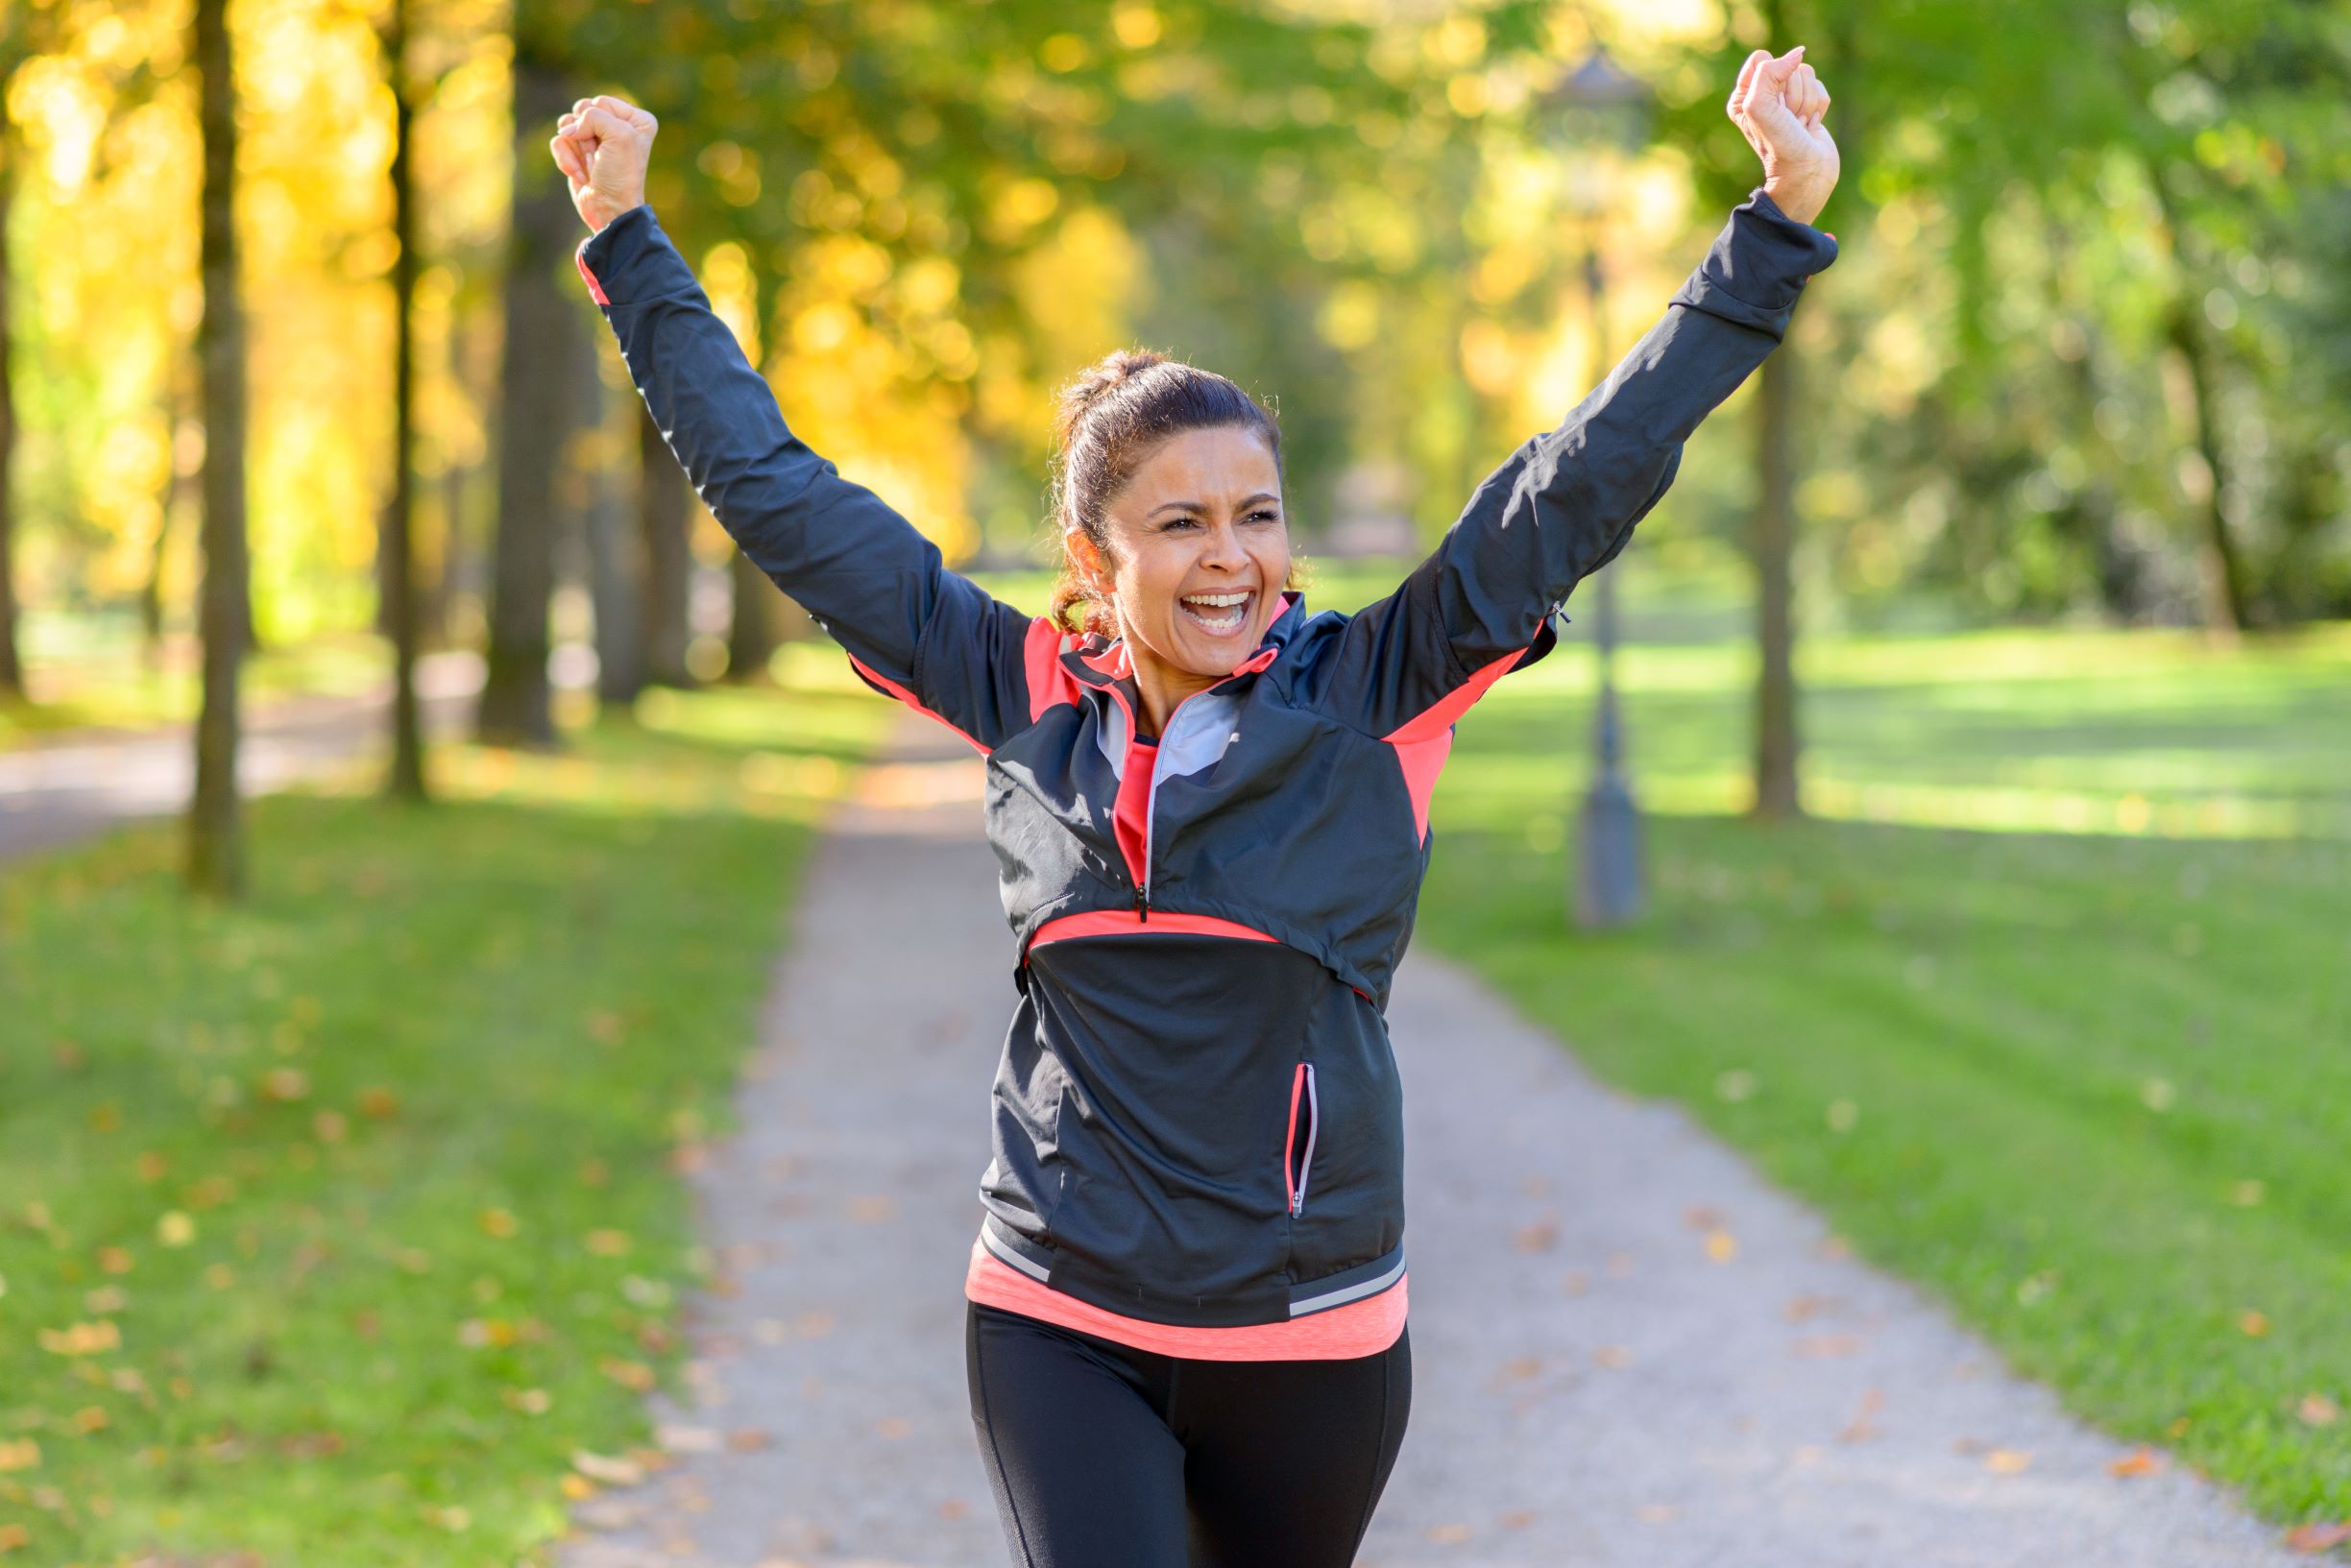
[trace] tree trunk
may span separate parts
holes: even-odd
[[[648,682],[683,689],[696,684],[688,667],[686,654],[691,636],[690,602],[692,563],[689,532],[693,495],[686,475],[650,415],[641,407],[639,515],[645,568],[643,617]]]
[[[393,798],[420,803],[428,799],[416,679],[418,630],[414,538],[414,337],[412,321],[416,273],[416,238],[412,113],[406,60],[408,0],[393,0],[384,46],[395,114],[395,140],[391,172],[395,254],[392,276],[396,328],[393,484],[380,542],[381,609],[394,648],[395,690],[392,712],[393,761],[386,787]]]
[[[572,419],[571,345],[580,328],[575,302],[565,291],[556,268],[568,264],[578,221],[545,146],[554,123],[572,101],[566,76],[532,50],[519,31],[514,70],[516,167],[505,298],[506,324],[500,386],[498,488],[486,680],[478,708],[477,736],[485,743],[544,747],[555,743],[547,669],[557,475]]]
[[[15,519],[11,482],[16,441],[12,369],[12,345],[9,331],[10,289],[10,250],[7,235],[21,140],[8,116],[4,89],[0,91],[0,699],[23,699],[27,694],[18,640],[18,612],[13,571]],[[8,85],[6,79],[0,79],[0,90]]]
[[[728,642],[727,679],[734,683],[754,682],[767,678],[770,661],[780,642],[776,625],[781,596],[774,583],[739,548],[731,555],[730,566],[733,597]]]
[[[202,485],[204,563],[199,619],[203,650],[203,696],[196,731],[195,784],[189,818],[187,873],[192,887],[215,897],[234,898],[244,890],[245,867],[238,794],[239,677],[249,618],[244,459],[246,431],[245,338],[238,295],[233,206],[236,144],[232,53],[226,14],[228,0],[195,0],[192,51],[200,84],[203,154],[201,260],[204,304],[195,338],[203,376],[199,399],[207,439]]]
[[[1784,342],[1760,364],[1757,391],[1757,465],[1760,489],[1754,537],[1754,558],[1757,574],[1759,671],[1755,712],[1754,815],[1768,821],[1802,817],[1798,773],[1799,741],[1793,671],[1792,561],[1795,534],[1793,421],[1796,402],[1794,349]]]
[[[595,438],[581,445],[588,461],[584,528],[597,664],[597,694],[601,703],[625,707],[635,701],[645,686],[644,541],[620,494],[610,445],[604,438],[610,402],[599,372],[600,344],[589,333],[579,334],[577,384],[588,396],[593,408],[582,423]],[[642,408],[642,401],[632,394],[630,403]]]
[[[2246,574],[2242,556],[2226,523],[2222,503],[2229,478],[2213,406],[2213,381],[2209,355],[2195,323],[2188,290],[2184,288],[2172,305],[2168,324],[2169,339],[2184,358],[2193,393],[2194,441],[2207,468],[2208,481],[2199,508],[2203,536],[2197,554],[2208,635],[2219,643],[2233,643],[2249,621]]]

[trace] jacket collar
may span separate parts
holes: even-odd
[[[1131,692],[1133,672],[1129,653],[1124,639],[1106,639],[1098,634],[1083,634],[1077,646],[1062,654],[1063,664],[1079,680],[1096,687],[1119,686]],[[1303,594],[1299,590],[1282,590],[1283,606],[1264,633],[1257,648],[1225,678],[1261,671],[1274,661],[1304,620]]]

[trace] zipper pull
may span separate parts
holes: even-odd
[[[1138,883],[1136,890],[1136,905],[1140,923],[1148,923],[1150,908],[1147,885]]]

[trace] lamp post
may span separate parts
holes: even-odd
[[[1592,342],[1590,383],[1596,387],[1614,364],[1606,334],[1605,282],[1597,230],[1611,205],[1609,171],[1617,156],[1636,150],[1645,139],[1649,114],[1649,91],[1596,45],[1590,56],[1546,93],[1542,103],[1567,175],[1567,204],[1578,220]],[[1638,919],[1645,907],[1641,821],[1623,764],[1623,735],[1614,674],[1617,623],[1614,575],[1605,567],[1596,573],[1598,688],[1593,736],[1593,782],[1581,807],[1572,896],[1573,919],[1586,929],[1620,927]]]

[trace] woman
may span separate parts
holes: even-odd
[[[1016,944],[1017,1008],[993,1087],[993,1144],[966,1280],[966,1359],[974,1426],[1012,1552],[1026,1568],[1318,1567],[1350,1562],[1395,1458],[1410,1407],[1399,1084],[1382,1016],[1429,855],[1428,803],[1457,719],[1498,677],[1549,652],[1555,615],[1578,580],[1612,560],[1672,480],[1687,435],[1780,342],[1805,279],[1835,259],[1833,239],[1811,226],[1838,174],[1822,88],[1797,50],[1750,56],[1726,107],[1761,157],[1765,176],[1646,335],[1557,430],[1530,439],[1481,485],[1447,536],[1393,594],[1357,614],[1307,613],[1292,580],[1277,426],[1230,380],[1148,353],[1113,353],[1065,392],[1055,489],[1066,567],[1050,615],[1028,616],[954,572],[908,521],[799,442],[642,199],[654,117],[613,97],[580,102],[551,142],[591,235],[577,259],[648,407],[705,501],[748,555],[840,642],[866,683],[957,731],[986,758],[986,824]]]

